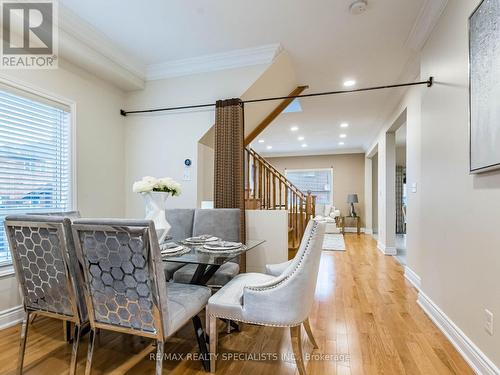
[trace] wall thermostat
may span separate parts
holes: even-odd
[[[187,166],[191,166],[192,164],[192,163],[191,159],[185,159],[184,163],[186,167]]]

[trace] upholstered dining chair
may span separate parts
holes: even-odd
[[[193,237],[205,234],[210,234],[227,241],[240,242],[240,217],[241,213],[240,209],[195,209],[192,233]],[[234,261],[227,262],[221,266],[207,283],[207,285],[214,286],[223,286],[239,273],[239,258]],[[175,272],[173,278],[174,282],[185,283],[189,283],[194,275],[197,266],[194,264],[188,264]]]
[[[91,328],[85,374],[90,375],[93,354],[96,328],[135,335],[153,339],[156,346],[156,375],[162,374],[164,342],[187,322],[192,318],[200,347],[203,351],[200,339],[204,340],[201,322],[197,314],[204,308],[211,294],[210,289],[202,286],[171,283],[166,283],[159,245],[153,222],[144,220],[104,219],[100,220],[81,219],[74,221],[72,225],[78,258],[83,267],[85,279],[84,290],[88,308]]]
[[[22,374],[30,317],[39,315],[43,315],[69,322],[74,323],[75,327],[70,368],[70,374],[76,374],[77,355],[82,327],[88,324],[88,315],[82,292],[83,283],[77,261],[71,229],[71,223],[69,218],[33,215],[20,215],[18,216],[7,216],[5,220],[5,226],[16,274],[23,297],[24,309],[26,314],[21,331],[21,341],[18,360],[17,374]]]
[[[72,219],[80,218],[81,216],[80,211],[75,210],[73,211],[69,211],[49,212],[45,213],[41,212],[32,213],[28,213],[28,215],[45,216],[49,216],[66,217]]]
[[[312,229],[314,224],[314,220],[309,220],[303,235],[303,239],[296,254],[294,258],[288,261],[280,263],[274,264],[266,264],[266,274],[273,276],[279,276],[285,273],[288,273],[295,268],[302,258],[307,248],[308,242],[309,237],[310,238]],[[307,318],[303,321],[303,325],[307,335],[313,346],[316,350],[318,346],[314,336],[310,325],[309,318]],[[328,224],[325,224],[325,231],[326,229]]]
[[[219,318],[265,326],[282,327],[289,327],[295,359],[300,375],[306,374],[303,359],[301,333],[301,325],[308,317],[312,307],[321,254],[323,237],[325,227],[323,223],[313,221],[308,235],[303,237],[304,245],[300,258],[292,261],[289,268],[278,276],[255,273],[240,274],[223,287],[209,299],[207,310],[209,321],[209,330],[211,359],[211,371],[215,373],[218,334],[217,327],[217,319]]]
[[[166,209],[165,212],[166,218],[171,226],[168,236],[171,237],[172,241],[181,241],[192,236],[194,217],[194,209]],[[165,279],[168,281],[172,279],[176,271],[185,266],[185,264],[176,262],[170,262],[166,261],[164,267]]]

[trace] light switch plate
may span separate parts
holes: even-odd
[[[411,189],[412,193],[416,193],[417,191],[417,184],[415,181],[413,184],[412,182]]]

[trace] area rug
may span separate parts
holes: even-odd
[[[328,233],[324,235],[323,247],[322,248],[323,250],[334,251],[346,251],[345,243],[344,240],[344,236],[341,234],[336,234]]]

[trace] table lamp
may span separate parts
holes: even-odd
[[[356,217],[357,215],[354,208],[354,203],[358,203],[358,198],[357,194],[348,194],[347,203],[351,204],[350,205],[350,216],[352,217]]]

